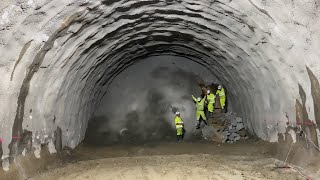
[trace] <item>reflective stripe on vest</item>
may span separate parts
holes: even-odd
[[[183,128],[183,125],[177,125],[177,123],[183,123],[182,119],[181,118],[176,116],[175,120],[176,128]]]
[[[176,125],[177,130],[179,128],[183,128],[183,126],[181,125]]]

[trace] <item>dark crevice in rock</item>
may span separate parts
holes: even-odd
[[[312,141],[312,142],[318,146],[318,139],[316,130],[317,128],[315,124],[311,123],[309,118],[305,104],[306,104],[306,94],[304,90],[300,84],[299,85],[299,93],[302,100],[302,104],[298,104],[299,110],[298,114],[302,113],[302,119],[301,123],[302,127],[303,130],[306,134]]]
[[[0,139],[0,155],[1,159],[0,157],[0,162],[2,162],[2,154],[3,156],[2,143],[3,139]]]
[[[303,118],[304,120],[303,113],[304,115],[303,110],[303,105],[298,101],[300,100],[296,100],[296,107],[295,105],[296,109],[296,122],[298,125],[303,123]]]
[[[60,127],[57,127],[56,131],[55,132],[55,148],[58,153],[61,153],[62,149],[62,131]]]
[[[110,6],[115,3],[117,2],[121,2],[121,0],[106,0],[102,1],[102,4],[107,5],[105,6]]]
[[[33,40],[29,41],[29,42],[25,44],[20,53],[19,57],[14,66],[13,70],[11,74],[10,81],[12,81],[15,70],[17,66],[20,62],[26,52],[31,45],[32,41]]]
[[[120,6],[115,9],[115,12],[120,13],[125,13],[133,9],[135,9],[145,6],[156,4],[160,2],[159,0],[152,0],[148,1],[137,1],[134,3],[133,3],[129,6]]]
[[[305,106],[306,102],[306,94],[304,90],[300,84],[299,85],[299,92],[302,102],[302,108],[303,112],[302,110],[303,116],[303,120],[308,120],[309,118],[308,119],[308,114]]]

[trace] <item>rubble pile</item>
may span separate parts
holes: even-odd
[[[212,124],[216,130],[216,132],[220,134],[220,138],[221,142],[226,143],[233,143],[238,141],[241,139],[247,139],[248,137],[243,124],[242,118],[238,117],[235,113],[228,113],[224,114],[217,114],[219,115],[213,117]]]

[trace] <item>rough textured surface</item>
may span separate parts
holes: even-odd
[[[175,139],[175,127],[174,120],[176,111],[179,111],[184,122],[184,128],[186,132],[184,137],[185,141],[201,137],[200,131],[195,129],[196,124],[195,104],[191,96],[193,94],[197,96],[201,96],[201,90],[198,84],[207,84],[217,80],[206,67],[182,57],[170,56],[153,56],[145,59],[137,60],[137,62],[126,69],[114,78],[110,84],[106,93],[94,116],[89,121],[86,135],[85,142],[89,144],[110,144],[118,142],[141,143]]]
[[[242,117],[247,129],[262,139],[276,141],[279,133],[284,133],[288,120],[290,125],[294,126],[296,122],[296,100],[301,101],[298,83],[305,90],[305,106],[310,120],[315,122],[315,99],[317,83],[313,82],[311,87],[307,66],[313,74],[312,81],[320,80],[319,50],[320,46],[320,9],[318,0],[297,1],[263,0],[235,1],[223,0],[219,1],[199,0],[172,1],[150,0],[109,0],[105,1],[73,0],[18,0],[16,1],[1,1],[0,6],[0,73],[2,77],[0,81],[0,138],[3,139],[2,146],[4,157],[10,153],[9,144],[13,154],[16,154],[24,130],[32,131],[34,145],[51,142],[57,129],[61,129],[63,146],[75,147],[84,137],[88,120],[93,114],[113,78],[125,68],[134,63],[136,58],[160,53],[171,54],[186,57],[209,68],[228,90],[234,112]]]
[[[49,152],[42,152],[42,158],[37,159],[29,154],[25,157],[16,157],[20,162],[20,166],[13,165],[4,177],[0,172],[0,179],[23,179],[38,180],[61,179],[65,180],[74,179],[80,179],[84,178],[89,179],[140,179],[141,170],[143,171],[142,178],[155,179],[177,179],[183,177],[183,179],[219,179],[223,178],[231,180],[233,176],[235,180],[246,179],[261,179],[265,180],[278,179],[300,179],[299,173],[294,169],[275,169],[275,164],[281,165],[286,156],[278,160],[274,159],[275,148],[275,144],[268,143],[260,141],[250,141],[232,144],[209,143],[201,142],[170,143],[166,142],[158,143],[150,143],[143,146],[139,145],[117,145],[98,147],[86,146],[80,145],[70,152],[63,155],[63,159],[55,159],[57,155],[53,155],[48,156]],[[319,169],[318,163],[311,172],[303,169],[299,168],[302,173],[316,180],[320,172],[316,173]],[[148,170],[148,166],[156,167],[151,171]],[[122,164],[120,172],[115,168]],[[318,160],[313,157],[314,162],[318,162]],[[132,165],[139,166],[138,170]],[[187,173],[192,171],[192,175]]]

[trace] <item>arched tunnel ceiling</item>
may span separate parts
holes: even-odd
[[[0,81],[1,123],[0,132],[3,154],[7,155],[17,144],[24,130],[33,131],[33,145],[52,141],[56,127],[62,128],[63,144],[73,148],[83,140],[88,120],[98,105],[112,79],[125,68],[131,65],[137,58],[158,54],[172,54],[185,57],[208,67],[230,92],[229,98],[233,101],[233,110],[245,119],[248,130],[264,140],[277,141],[278,133],[284,133],[288,121],[291,126],[296,124],[296,99],[302,103],[298,88],[300,84],[306,95],[305,104],[309,119],[315,122],[320,120],[317,102],[319,102],[318,81],[320,77],[319,51],[320,33],[319,2],[315,0],[305,2],[293,1],[266,1],[262,0],[234,1],[227,0],[215,1],[203,0],[199,1],[187,0],[115,0],[99,1],[77,0],[20,0],[15,2],[5,1],[0,3],[0,50],[1,54],[0,69],[2,76]]]

